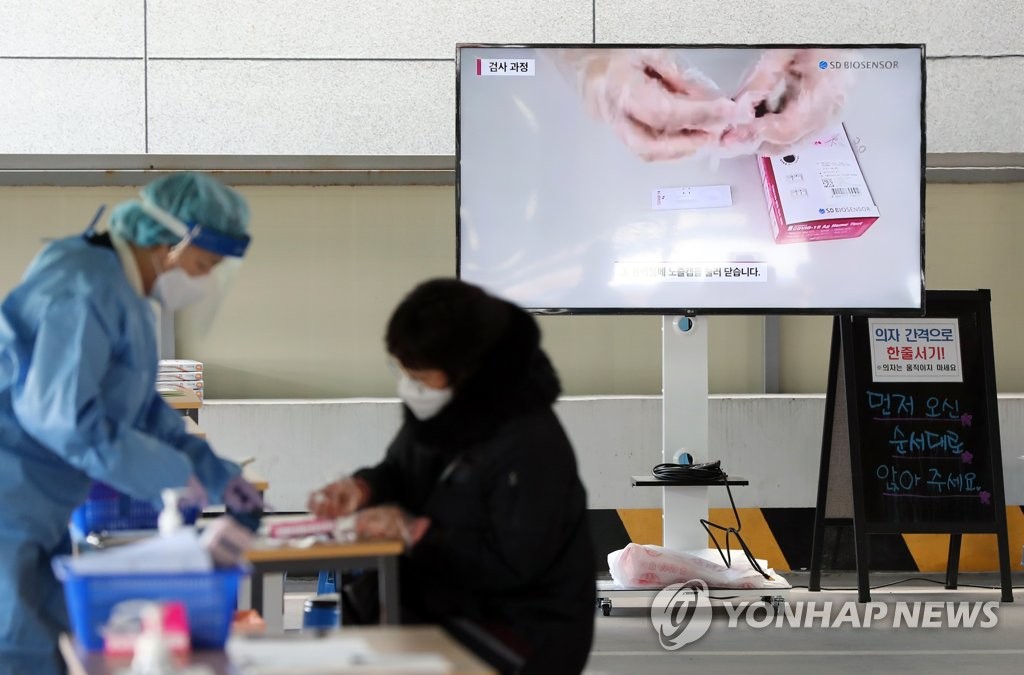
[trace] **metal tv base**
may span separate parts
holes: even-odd
[[[790,584],[780,577],[776,576],[783,585],[765,588],[749,589],[723,588],[708,588],[709,600],[720,602],[762,602],[769,606],[776,612],[787,602],[791,588]],[[598,580],[596,584],[597,590],[596,607],[600,609],[604,616],[610,616],[614,599],[640,598],[646,601],[648,606],[662,589],[658,588],[625,588],[610,580]]]

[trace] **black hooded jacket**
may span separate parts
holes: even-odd
[[[592,547],[586,517],[586,495],[578,474],[573,449],[552,407],[561,389],[556,374],[539,344],[539,330],[532,316],[510,304],[510,319],[504,331],[469,378],[457,385],[453,399],[434,417],[420,422],[406,409],[404,423],[379,466],[357,472],[370,486],[372,504],[397,503],[413,515],[430,517],[431,527],[402,563],[402,603],[425,621],[443,623],[446,618],[465,618],[523,644],[531,655],[526,672],[574,673],[583,669],[592,640],[594,613],[594,583]]]

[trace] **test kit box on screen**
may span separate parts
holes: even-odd
[[[759,156],[758,162],[775,242],[782,243],[858,238],[880,217],[844,126],[839,125],[828,129],[812,140],[787,154]]]

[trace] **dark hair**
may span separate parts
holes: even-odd
[[[507,303],[488,294],[478,287],[456,279],[432,279],[419,285],[404,298],[394,311],[387,326],[385,340],[388,351],[406,367],[414,369],[436,368],[444,371],[449,378],[456,385],[474,372],[482,358],[495,343],[509,323],[510,307]]]

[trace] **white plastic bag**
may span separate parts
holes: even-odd
[[[781,580],[767,580],[749,564],[742,551],[733,551],[732,566],[727,568],[716,551],[688,552],[675,551],[659,546],[630,543],[626,548],[608,554],[609,568],[614,581],[623,588],[663,588],[672,584],[702,579],[710,588],[763,588],[778,585]],[[767,562],[759,560],[758,564],[770,575],[774,577],[774,571],[767,568]]]

